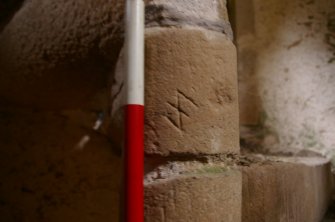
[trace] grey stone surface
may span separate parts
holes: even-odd
[[[170,1],[158,0],[148,0],[146,7],[146,27],[153,27],[157,26],[164,27],[168,27],[172,26],[183,27],[187,26],[202,27],[209,30],[221,32],[226,34],[229,38],[233,39],[233,35],[231,27],[229,22],[227,9],[225,0],[204,1],[202,0],[191,1],[179,0]]]

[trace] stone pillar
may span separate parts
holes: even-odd
[[[231,152],[236,154],[239,150],[238,131],[237,85],[236,78],[236,55],[235,48],[230,39],[224,34],[214,31],[204,30],[197,27],[179,28],[170,27],[166,28],[157,27],[147,29],[146,34],[146,134],[146,153],[153,154],[168,155],[172,153],[185,154],[211,154]]]
[[[212,161],[214,155],[239,154],[238,105],[236,59],[236,50],[232,40],[232,33],[227,14],[226,2],[221,0],[211,1],[176,1],[152,0],[147,2],[146,29],[146,94],[145,145],[146,163],[145,182],[145,221],[209,221],[213,222],[220,221],[241,221],[241,173],[232,165],[227,164],[223,161]]]

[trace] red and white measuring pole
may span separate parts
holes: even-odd
[[[126,120],[125,149],[125,154],[124,158],[125,166],[125,203],[124,216],[126,222],[143,222],[144,220],[143,191],[144,151],[144,4],[143,0],[126,0],[125,47],[126,57],[126,97],[125,116]]]

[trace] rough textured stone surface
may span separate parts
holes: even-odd
[[[243,167],[243,201],[242,222],[248,222],[314,222],[321,221],[327,209],[331,196],[331,181],[330,166],[329,162],[321,158],[306,157],[304,158],[273,158],[271,162],[264,165],[252,165],[248,167]],[[282,162],[275,162],[280,160]]]
[[[335,68],[335,1],[329,0],[306,1],[302,0],[234,0],[236,8],[235,15],[236,42],[238,47],[240,115],[241,124],[248,127],[252,125],[266,130],[259,131],[252,129],[254,135],[241,133],[241,138],[245,138],[249,146],[256,142],[271,152],[288,152],[295,153],[305,149],[316,151],[330,158],[335,155],[335,138],[333,134],[334,130],[335,112],[334,106],[335,102],[334,92],[335,78],[334,72]]]
[[[236,70],[236,50],[232,42],[223,34],[216,32],[200,29],[155,28],[151,28],[146,30],[146,94],[145,149],[146,153],[167,155],[171,153],[212,153],[239,152],[238,109]]]
[[[121,176],[121,159],[112,152],[112,147],[107,137],[99,130],[92,129],[97,119],[96,113],[92,112],[76,110],[57,113],[47,113],[25,110],[5,110],[1,106],[0,117],[0,221],[6,222],[33,221],[67,222],[73,221],[96,222],[118,221],[120,180]]]
[[[184,0],[145,0],[147,6],[154,5],[160,5],[167,6],[170,8],[175,8],[175,10],[191,18],[195,18],[215,21],[223,19],[228,21],[228,16],[226,4],[226,0],[214,0],[210,1],[196,0],[192,1]]]
[[[0,94],[1,104],[5,101],[16,104],[34,106],[45,108],[65,108],[82,106],[100,89],[107,86],[108,78],[112,73],[115,61],[121,47],[120,41],[121,23],[120,23],[123,10],[123,1],[115,0],[102,1],[98,0],[85,0],[81,1],[71,0],[31,0],[25,2],[8,23],[0,34]]]
[[[165,179],[160,179],[145,185],[145,222],[202,222],[206,221],[215,222],[237,222],[241,221],[241,173],[237,170],[228,169],[222,172],[211,172],[208,168],[202,172],[186,174],[180,176],[176,175]]]
[[[196,0],[191,1],[187,0],[174,0],[170,1],[162,0],[147,0],[146,9],[146,27],[163,26],[176,26],[180,27],[189,26],[193,26],[202,27],[209,30],[217,31],[225,33],[229,38],[233,39],[233,34],[231,28],[228,17],[227,9],[225,0],[214,0],[210,1]]]

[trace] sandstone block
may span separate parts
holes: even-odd
[[[122,28],[123,1],[115,0],[100,1],[94,0],[85,0],[81,1],[71,0],[32,0],[24,4],[8,22],[0,34],[0,102],[6,101],[18,106],[24,105],[47,109],[75,108],[82,107],[102,89],[107,86],[108,78],[112,73],[113,67],[122,44],[120,44]]]
[[[0,221],[6,222],[23,221],[37,221],[60,222],[76,221],[87,222],[98,221],[102,222],[109,221],[118,221],[119,205],[119,193],[122,170],[122,159],[111,152],[111,144],[107,138],[96,132],[92,128],[96,119],[94,115],[90,112],[75,111],[58,113],[53,112],[49,113],[25,110],[5,110],[1,106],[0,118]]]
[[[145,222],[203,222],[207,221],[214,222],[237,222],[241,221],[241,175],[240,171],[231,169],[221,172],[215,170],[211,171],[209,167],[202,173],[191,173],[180,176],[176,175],[165,179],[160,179],[145,185]]]
[[[211,154],[218,153],[239,152],[238,111],[236,64],[236,49],[232,42],[222,33],[201,29],[149,28],[146,33],[146,126],[145,152],[149,154],[156,154],[167,155],[171,153],[202,153]]]
[[[273,159],[276,161],[263,165],[253,165],[249,167],[243,167],[243,198],[242,222],[257,222],[261,221],[266,222],[314,222],[321,221],[327,209],[331,195],[331,182],[330,165],[324,158],[305,157],[307,158],[289,158]],[[279,160],[285,162],[276,162]]]

